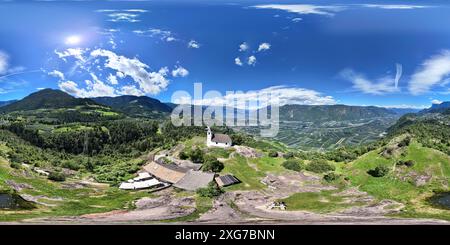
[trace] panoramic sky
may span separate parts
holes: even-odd
[[[203,91],[216,90],[224,94],[228,91],[275,93],[282,103],[373,105],[389,107],[424,107],[450,98],[450,4],[445,1],[319,1],[246,1],[242,0],[226,1],[10,1],[0,1],[0,101],[18,99],[43,88],[58,88],[78,97],[117,96],[126,94],[150,96],[168,102],[175,91],[182,90],[193,93],[193,83],[203,83]]]

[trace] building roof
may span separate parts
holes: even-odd
[[[185,176],[189,169],[184,168],[178,166],[174,164],[161,164],[154,161],[152,161],[143,167],[147,172],[148,172],[157,178],[161,180],[166,181],[172,183],[176,183]]]
[[[192,191],[194,191],[200,188],[207,187],[207,186],[214,178],[214,173],[205,172],[193,170],[191,170],[187,172],[185,176],[176,183],[173,185],[176,187],[187,190]]]
[[[227,186],[235,184],[240,183],[240,182],[237,178],[232,175],[225,175],[223,176],[219,176],[215,178],[215,180],[219,186]]]
[[[128,190],[143,189],[148,188],[161,184],[157,179],[151,178],[153,179],[147,179],[147,180],[130,183],[128,182],[124,182],[118,187],[121,189]]]
[[[213,142],[222,143],[226,143],[231,144],[232,140],[231,139],[228,135],[224,134],[213,134],[211,140]]]

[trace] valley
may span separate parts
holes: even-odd
[[[450,210],[433,203],[435,197],[448,192],[450,175],[449,114],[445,111],[399,115],[384,108],[339,106],[320,107],[288,106],[289,110],[281,110],[280,134],[274,139],[259,138],[248,128],[211,127],[214,133],[230,136],[233,147],[223,148],[206,146],[206,128],[190,126],[174,127],[167,118],[167,105],[156,100],[143,98],[117,98],[120,109],[112,102],[78,99],[54,90],[46,90],[31,95],[18,102],[2,107],[0,130],[0,192],[2,197],[19,196],[24,204],[0,209],[0,222],[26,224],[60,223],[101,224],[158,224],[162,223],[179,224],[257,224],[449,224]],[[146,189],[126,190],[118,188],[121,184],[129,181],[156,164],[162,168],[179,171],[188,166],[194,168],[181,173],[212,174],[216,176],[232,175],[240,182],[227,186],[219,186],[215,180],[195,190],[180,189],[175,181],[167,188],[159,190]],[[152,177],[167,183],[165,172],[154,172]],[[305,112],[305,121],[299,117]]]

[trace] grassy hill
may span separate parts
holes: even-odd
[[[110,97],[100,97],[92,98],[92,100],[96,102],[110,107],[127,115],[135,117],[162,118],[165,117],[173,110],[170,106],[159,101],[159,100],[144,96],[136,96],[124,95],[126,96]]]
[[[73,108],[77,106],[90,105],[99,105],[92,100],[88,99],[76,98],[66,93],[59,90],[49,89],[44,89],[37,92],[31,94],[20,100],[0,108],[0,112],[25,111],[41,109]]]

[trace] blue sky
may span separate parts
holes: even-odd
[[[172,94],[178,90],[193,91],[193,83],[202,82],[204,91],[216,90],[224,94],[229,90],[274,92],[286,103],[311,104],[338,104],[421,107],[449,99],[450,89],[450,17],[450,5],[443,1],[230,1],[56,1],[0,1],[0,100],[18,99],[43,88],[59,88],[79,97],[129,94],[146,95],[170,102]]]

